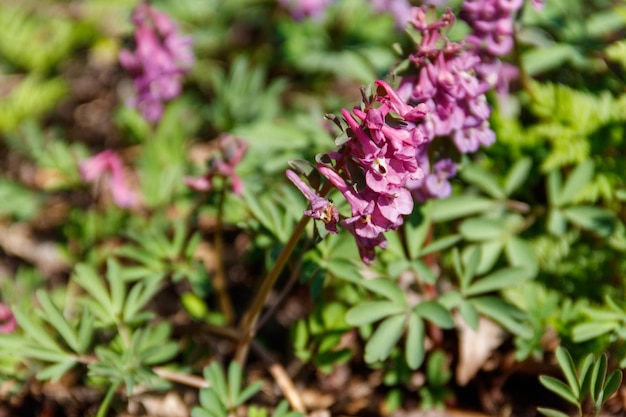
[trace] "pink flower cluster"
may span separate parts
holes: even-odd
[[[119,207],[126,208],[133,206],[138,200],[137,195],[132,191],[127,182],[125,175],[122,161],[116,153],[110,150],[106,150],[92,157],[80,162],[79,167],[82,179],[86,182],[93,183],[103,178],[109,186],[114,201]]]
[[[440,31],[454,24],[455,18],[450,9],[446,10],[440,20],[431,23],[427,21],[426,7],[412,8],[410,24],[421,33],[421,40],[409,57],[414,67],[412,73],[403,77],[398,92],[403,99],[412,103],[425,103],[431,111],[427,120],[429,139],[437,137],[451,137],[459,151],[463,153],[475,152],[481,145],[488,146],[494,142],[495,136],[489,126],[488,119],[491,112],[485,94],[491,87],[489,83],[477,76],[473,69],[481,63],[481,57],[470,50],[465,49],[462,44],[449,41]]]
[[[514,20],[524,3],[524,0],[467,0],[463,2],[460,16],[472,29],[472,33],[465,39],[472,45],[476,53],[480,54],[483,62],[476,69],[480,76],[486,79],[495,87],[499,94],[504,95],[508,94],[509,83],[520,75],[516,66],[503,62],[499,58],[509,53],[514,45]],[[530,0],[536,9],[543,7],[543,0]]]
[[[467,37],[467,41],[474,45],[479,49],[483,49],[493,56],[502,56],[510,52],[513,47],[514,20],[516,15],[523,5],[524,0],[464,0],[462,7],[461,18],[467,22],[473,29],[473,33]],[[543,0],[533,0],[532,2],[535,8],[540,8],[543,4]]]
[[[235,171],[235,168],[243,158],[247,150],[247,144],[242,140],[231,135],[223,135],[217,140],[218,149],[208,161],[208,170],[202,177],[185,177],[184,180],[187,186],[197,191],[201,191],[205,192],[214,188],[213,182],[215,177],[228,178],[230,179],[232,190],[235,194],[240,195],[243,190],[243,183]]]
[[[408,184],[417,200],[422,202],[426,199],[447,197],[451,191],[448,179],[455,175],[456,169],[452,160],[442,155],[440,162],[433,165],[434,171],[430,173],[429,146],[435,138],[451,138],[457,150],[462,153],[476,152],[480,146],[490,146],[495,140],[495,134],[491,129],[488,121],[491,111],[485,94],[492,86],[485,77],[478,75],[475,69],[483,64],[481,56],[464,44],[452,42],[441,33],[455,23],[455,18],[450,9],[446,10],[438,21],[428,22],[426,6],[412,9],[409,21],[412,28],[419,33],[415,51],[410,54],[409,59],[412,65],[402,79],[398,91],[399,96],[408,103],[425,103],[430,110],[425,122],[427,135],[426,144],[419,149],[416,157],[426,173],[424,179]]]
[[[119,53],[120,64],[132,75],[137,95],[135,105],[146,119],[152,122],[157,122],[162,117],[165,102],[173,99],[180,94],[183,77],[190,69],[194,61],[194,57],[191,47],[193,40],[189,37],[181,36],[175,23],[164,13],[156,10],[147,4],[140,4],[136,8],[132,18],[135,28],[135,52],[125,49]]]
[[[329,153],[318,161],[317,169],[344,197],[351,206],[351,216],[340,221],[331,204],[317,195],[294,173],[288,171],[288,177],[305,195],[311,203],[311,209],[306,214],[314,218],[322,219],[330,232],[335,232],[337,222],[354,235],[362,259],[367,265],[374,259],[375,247],[386,247],[385,231],[397,229],[403,222],[403,216],[412,212],[414,204],[411,193],[406,187],[407,183],[422,179],[424,173],[416,158],[418,148],[425,143],[426,135],[424,122],[428,110],[425,104],[414,106],[405,103],[385,81],[376,81],[376,92],[359,107],[342,111],[343,120],[348,127],[346,131],[349,139],[338,152]]]
[[[436,137],[450,138],[461,153],[475,152],[481,145],[487,146],[494,142],[495,136],[489,125],[490,108],[484,94],[491,86],[476,75],[473,68],[481,63],[480,57],[460,44],[448,41],[441,31],[454,23],[454,16],[449,9],[436,22],[427,22],[427,7],[412,8],[409,22],[419,33],[420,40],[409,59],[413,65],[411,70],[401,78],[399,89],[395,90],[384,81],[376,81],[374,85],[376,90],[351,112],[343,109],[341,121],[348,127],[344,130],[348,137],[339,150],[318,158],[317,169],[344,197],[351,206],[351,216],[341,219],[330,202],[321,197],[293,172],[287,173],[289,179],[300,189],[310,202],[311,208],[305,214],[325,222],[328,232],[335,232],[337,223],[354,235],[362,259],[367,265],[373,260],[376,247],[384,248],[386,244],[384,233],[398,228],[403,222],[403,217],[413,211],[415,197],[418,201],[450,195],[451,189],[448,179],[456,174],[456,166],[452,160],[444,157],[434,164],[430,173],[429,148]]]

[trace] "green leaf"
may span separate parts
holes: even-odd
[[[200,390],[199,399],[201,405],[211,417],[227,417],[227,411],[225,407],[215,390],[211,388],[208,388]],[[195,407],[193,411],[200,410],[202,409],[196,408]]]
[[[153,365],[162,363],[172,359],[179,351],[178,343],[173,341],[168,342],[158,346],[154,346],[147,349],[141,353],[140,357],[142,364],[147,365]]]
[[[332,257],[328,263],[327,267],[328,271],[332,273],[335,277],[346,280],[356,283],[362,283],[361,279],[358,278],[360,275],[357,267],[353,261],[344,258],[336,257]]]
[[[576,343],[578,343],[594,339],[602,335],[616,331],[620,325],[618,322],[599,322],[595,321],[576,325],[572,330],[572,340]]]
[[[371,291],[384,297],[402,306],[406,306],[407,305],[405,293],[395,282],[387,278],[374,278],[376,279],[365,280],[361,281],[362,285]]]
[[[579,192],[593,179],[594,167],[593,161],[587,160],[577,166],[569,176],[561,190],[558,200],[562,206],[572,203]]]
[[[126,323],[138,320],[138,313],[153,297],[161,288],[162,280],[165,276],[161,274],[155,274],[132,286],[125,303],[123,313],[123,318]]]
[[[464,294],[475,275],[481,259],[481,251],[479,247],[475,245],[470,245],[464,250],[462,258],[463,258],[464,270],[463,276],[461,279],[461,289]]]
[[[237,398],[237,400],[236,404],[239,405],[243,404],[260,390],[263,384],[263,381],[257,381],[252,384],[248,386],[243,390],[241,392]]]
[[[561,346],[559,346],[556,351],[555,355],[562,371],[570,387],[571,393],[577,398],[579,397],[580,389],[576,368],[572,358],[568,351]]]
[[[480,261],[476,270],[473,276],[484,274],[492,270],[499,259],[506,241],[500,240],[494,240],[490,241],[484,241],[479,244],[480,252]]]
[[[532,161],[530,157],[525,157],[518,160],[513,166],[508,173],[505,183],[504,187],[504,191],[507,196],[511,195],[513,191],[514,191],[520,187],[528,177],[532,165]]]
[[[516,308],[497,297],[489,296],[481,296],[479,297],[475,297],[468,300],[476,309],[480,313],[490,318],[501,325],[510,332],[521,337],[528,338],[532,336],[532,330],[519,321],[519,312]]]
[[[548,417],[570,417],[569,415],[559,411],[552,409],[540,407],[539,408],[538,406],[537,411]]]
[[[75,268],[74,280],[93,297],[108,314],[112,311],[112,304],[109,296],[109,292],[94,269],[90,266],[86,264],[78,264]]]
[[[211,388],[215,391],[221,401],[225,406],[228,402],[228,396],[227,391],[226,382],[221,366],[216,362],[212,362],[209,366],[205,368],[205,378],[212,383]]]
[[[350,309],[346,315],[346,322],[354,326],[359,326],[377,321],[388,316],[398,314],[404,311],[406,307],[393,301],[388,301],[383,301],[364,302]]]
[[[41,346],[31,345],[27,345],[21,347],[19,351],[20,355],[43,361],[50,362],[64,362],[72,359],[72,355],[63,351]]]
[[[520,285],[522,281],[528,278],[528,274],[525,268],[503,268],[488,275],[472,283],[468,289],[463,294],[467,296],[472,296],[491,292]]]
[[[552,234],[556,236],[562,236],[565,232],[567,227],[566,220],[561,210],[557,208],[552,208],[549,210],[548,217],[547,230]]]
[[[508,232],[505,224],[501,221],[493,219],[480,217],[478,218],[471,218],[467,219],[460,225],[459,230],[465,239],[472,241],[480,241],[498,239],[507,234]]]
[[[431,214],[433,222],[444,222],[479,213],[485,212],[493,207],[495,203],[493,200],[478,196],[472,195],[459,195],[443,199],[431,200],[432,205]]]
[[[366,344],[365,349],[365,362],[372,363],[381,360],[385,360],[390,354],[392,349],[397,343],[402,334],[406,319],[406,314],[401,314],[399,315],[390,317],[381,322],[381,323]]]
[[[601,404],[602,400],[602,389],[603,389],[606,376],[607,366],[607,358],[605,354],[601,354],[596,362],[591,374],[590,389],[590,393],[592,401],[595,405]]]
[[[76,365],[76,361],[74,359],[70,359],[60,362],[56,363],[52,365],[47,366],[37,373],[37,379],[42,380],[49,380],[54,382],[58,380],[69,371],[72,367]]]
[[[240,366],[238,362],[232,361],[228,368],[228,382],[229,404],[234,405],[240,405],[237,401],[242,384],[242,371]]]
[[[59,353],[63,353],[63,349],[58,344],[46,331],[38,322],[34,321],[30,315],[25,313],[20,309],[13,306],[12,311],[20,328],[24,330],[25,334],[31,339],[37,342],[42,347]]]
[[[614,213],[594,206],[578,206],[568,208],[563,211],[564,216],[573,223],[582,228],[593,231],[600,235],[600,236],[607,237],[612,234],[616,224],[616,219]]]
[[[534,278],[537,274],[539,270],[538,262],[531,245],[525,240],[517,236],[513,236],[507,241],[505,248],[506,255],[510,265],[516,267],[524,268],[527,272],[528,278]]]
[[[457,234],[458,235],[452,235],[443,237],[436,240],[422,249],[419,254],[421,256],[436,252],[439,252],[452,246],[459,242],[462,238],[462,236]]]
[[[555,69],[570,61],[575,61],[580,59],[580,55],[573,45],[565,43],[558,43],[551,46],[538,48],[532,48],[522,55],[522,64],[527,73],[531,76],[535,75]]]
[[[458,278],[462,289],[467,287],[471,281],[472,276],[471,278],[464,272],[462,263],[460,253],[457,247],[452,248],[452,258],[454,270]]]
[[[446,363],[446,354],[440,349],[435,349],[429,356],[427,364],[426,375],[429,385],[437,387],[442,387],[449,382],[451,375]]]
[[[83,311],[79,325],[77,337],[77,352],[82,354],[86,353],[91,343],[93,336],[94,330],[95,318],[93,314],[87,309],[83,307]]]
[[[461,172],[461,176],[463,179],[476,186],[490,196],[496,199],[502,199],[506,197],[505,192],[497,182],[494,176],[475,165],[467,165]]]
[[[567,401],[575,405],[579,405],[578,404],[577,396],[572,393],[567,385],[561,381],[555,378],[544,375],[540,375],[539,379],[542,385],[551,391],[555,393]]]
[[[25,221],[29,221],[36,215],[40,208],[42,201],[38,194],[16,182],[11,181],[4,179],[0,179],[0,199],[3,203],[0,207],[0,217],[9,217],[13,216],[19,220]]]
[[[548,201],[551,206],[556,207],[560,207],[561,205],[560,197],[561,193],[562,181],[561,173],[556,168],[548,173],[547,180],[547,191]]]
[[[430,321],[440,327],[446,329],[453,328],[455,324],[451,316],[449,311],[438,302],[428,300],[430,301],[424,301],[417,305],[412,309],[413,313]]]
[[[107,272],[106,276],[111,290],[111,306],[114,314],[119,317],[122,311],[126,295],[125,283],[120,273],[121,269],[119,263],[112,258],[108,258],[107,261]]]
[[[187,230],[186,226],[184,222],[179,221],[174,224],[174,233],[170,247],[170,251],[168,252],[168,256],[170,259],[174,259],[178,256],[183,254],[183,251],[185,247],[185,239],[187,236]]]
[[[462,299],[459,305],[459,312],[465,323],[469,325],[472,329],[476,331],[479,325],[479,317],[478,312],[474,306],[466,300]]]
[[[607,400],[620,388],[622,380],[622,370],[614,370],[607,379],[607,380],[603,388],[603,403]]]
[[[431,226],[430,218],[428,214],[430,205],[425,204],[412,212],[405,220],[404,227],[409,255],[410,259],[415,259],[419,256],[421,252],[420,250],[425,241]]]
[[[48,294],[45,290],[39,289],[36,294],[44,313],[44,317],[55,329],[72,349],[76,352],[78,351],[78,341],[74,330],[59,310],[53,303]]]
[[[421,318],[416,313],[411,313],[409,316],[407,330],[405,350],[405,358],[409,368],[414,370],[418,368],[423,361],[425,353],[424,341],[425,333],[425,327]]]
[[[216,414],[208,411],[208,410],[200,408],[201,407],[194,407],[191,412],[191,417],[221,417],[222,415],[223,414]],[[225,412],[223,415],[225,416]]]
[[[582,403],[590,387],[592,370],[594,365],[595,359],[593,354],[589,354],[585,359],[580,369],[579,377],[578,378],[580,382],[579,401]]]
[[[418,278],[429,284],[434,285],[436,281],[436,276],[432,269],[425,264],[422,260],[415,260],[410,262],[411,267],[417,274]]]

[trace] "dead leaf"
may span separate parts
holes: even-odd
[[[457,324],[459,336],[459,360],[456,369],[456,380],[459,385],[464,386],[471,380],[484,365],[490,357],[495,349],[501,345],[505,338],[505,334],[501,327],[496,324],[492,321],[484,317],[480,317],[477,331],[472,330],[458,314],[454,317]]]

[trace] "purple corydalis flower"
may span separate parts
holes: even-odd
[[[449,179],[455,176],[457,170],[456,165],[451,159],[443,159],[434,164],[433,172],[427,175],[413,191],[413,194],[418,201],[423,202],[429,199],[438,198],[447,198],[452,193],[452,187],[449,181]]]
[[[339,220],[338,210],[333,203],[321,197],[309,186],[294,172],[290,170],[286,170],[286,175],[288,178],[302,193],[306,197],[310,204],[310,209],[304,211],[304,214],[312,218],[321,220],[325,225],[326,230],[330,233],[335,234],[337,233],[337,224]]]
[[[11,333],[16,330],[17,326],[17,322],[14,315],[8,306],[0,302],[0,334],[6,334]]]
[[[481,55],[461,44],[449,41],[440,31],[450,25],[456,20],[450,9],[446,10],[440,19],[433,22],[428,19],[427,9],[423,6],[412,10],[410,23],[422,34],[421,40],[409,58],[414,63],[417,74],[408,75],[402,79],[398,95],[403,100],[410,103],[423,103],[431,110],[422,130],[427,137],[427,143],[437,137],[451,137],[461,153],[473,152],[477,150],[478,146],[490,144],[488,119],[491,112],[485,94],[493,85],[478,75],[475,69],[482,65]],[[481,135],[477,136],[476,128],[480,126]]]
[[[171,100],[181,93],[183,76],[188,72],[194,61],[192,49],[192,38],[181,36],[175,23],[164,13],[154,9],[149,4],[139,4],[135,10],[132,20],[135,25],[135,40],[136,48],[134,52],[124,49],[119,53],[120,64],[133,76],[137,97],[134,103],[146,119],[152,122],[157,122],[161,118],[164,107],[164,102]]]
[[[122,161],[116,153],[110,150],[106,150],[92,157],[80,162],[79,167],[82,180],[89,183],[93,183],[102,178],[104,178],[107,182],[116,205],[122,208],[127,208],[135,205],[138,199],[136,195],[128,185],[125,175]]]
[[[246,142],[231,135],[222,135],[218,140],[218,149],[208,161],[209,169],[202,177],[185,177],[184,180],[187,186],[197,191],[210,191],[213,187],[213,181],[215,177],[229,178],[231,184],[233,193],[237,195],[241,195],[243,191],[243,183],[240,178],[236,173],[235,168],[243,158],[247,150],[247,146]]]
[[[331,5],[334,0],[278,0],[280,5],[288,9],[294,20],[301,20],[307,17],[314,19],[319,19],[323,18],[327,7]]]

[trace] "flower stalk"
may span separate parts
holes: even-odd
[[[242,364],[245,363],[249,349],[250,344],[255,334],[255,326],[264,305],[281,272],[294,251],[301,236],[311,218],[304,215],[295,227],[288,241],[282,249],[279,255],[271,269],[266,276],[249,307],[243,316],[240,322],[240,339],[236,351],[235,360]]]

